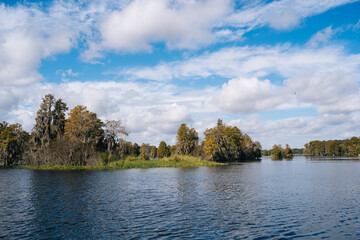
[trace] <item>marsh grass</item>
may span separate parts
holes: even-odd
[[[114,161],[104,164],[104,162],[100,161],[98,166],[63,166],[57,165],[53,166],[49,165],[41,165],[37,166],[29,165],[22,165],[16,167],[18,168],[26,169],[45,170],[92,170],[96,171],[109,170],[128,169],[135,168],[160,168],[164,167],[183,168],[206,166],[210,167],[215,166],[225,165],[224,163],[220,163],[203,160],[199,158],[194,157],[190,156],[178,155],[174,155],[174,156],[162,158],[163,159],[143,160],[139,157],[128,156],[125,160]]]

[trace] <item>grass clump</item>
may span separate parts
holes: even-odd
[[[159,159],[145,160],[143,156],[136,157],[132,156],[127,156],[124,160],[110,161],[103,161],[101,158],[98,166],[69,166],[53,165],[55,166],[47,165],[40,165],[36,166],[32,165],[23,165],[16,167],[19,168],[27,169],[44,170],[96,170],[94,171],[107,170],[129,169],[134,168],[160,168],[164,167],[185,168],[192,167],[209,166],[216,166],[225,165],[224,163],[220,163],[203,160],[195,157],[183,155],[174,155],[172,156]]]
[[[147,160],[149,161],[144,160],[140,157],[128,157],[127,159],[113,162],[109,164],[110,168],[120,169],[127,168],[145,168],[168,167],[191,167],[210,166],[214,166],[225,165],[222,163],[212,162],[200,159],[195,157],[182,155],[175,155],[159,159]]]

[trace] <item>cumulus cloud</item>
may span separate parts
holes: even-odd
[[[26,85],[41,80],[41,75],[37,72],[41,59],[53,56],[59,53],[68,52],[72,47],[76,46],[80,32],[85,32],[87,27],[86,23],[81,23],[77,11],[73,9],[73,5],[59,2],[50,7],[47,12],[42,11],[34,5],[27,7],[20,5],[14,7],[10,7],[0,4],[0,84],[17,85]]]
[[[323,46],[324,42],[328,41],[337,30],[329,27],[315,34],[304,48],[290,45],[230,47],[169,63],[161,63],[154,67],[122,69],[120,75],[125,74],[129,80],[143,79],[156,80],[150,83],[142,82],[66,82],[54,84],[40,82],[43,78],[38,71],[41,61],[78,48],[83,61],[97,62],[93,59],[104,57],[106,51],[151,51],[154,43],[165,43],[168,49],[193,49],[219,41],[239,41],[246,32],[258,27],[269,26],[276,29],[288,29],[298,25],[307,17],[317,14],[350,1],[273,1],[269,3],[247,3],[239,10],[227,17],[233,11],[231,1],[209,0],[202,1],[164,0],[147,1],[139,0],[109,1],[92,1],[72,2],[57,1],[43,9],[35,4],[10,6],[0,5],[0,114],[4,120],[22,123],[27,130],[31,128],[42,97],[49,92],[66,101],[71,108],[79,104],[85,104],[102,119],[120,119],[131,132],[129,140],[157,144],[161,139],[173,144],[178,126],[184,122],[193,126],[201,133],[207,128],[214,126],[216,119],[228,113],[241,114],[293,107],[311,106],[317,109],[319,117],[265,121],[253,116],[245,121],[241,120],[232,122],[256,139],[270,145],[270,140],[278,143],[292,134],[300,139],[293,139],[294,143],[321,136],[337,138],[350,135],[355,129],[359,129],[360,109],[359,87],[356,80],[360,79],[360,55],[346,53],[339,45]],[[175,80],[209,78],[231,79],[221,86],[217,85],[196,90],[174,85]],[[68,67],[57,72],[63,78],[76,77],[79,73]],[[276,74],[280,79],[276,84],[269,82],[269,74]]]
[[[154,43],[165,43],[169,49],[192,49],[201,47],[217,41],[238,41],[247,32],[255,27],[269,25],[278,29],[284,29],[298,24],[303,18],[320,13],[337,6],[350,2],[346,0],[328,1],[301,1],[295,2],[286,0],[267,3],[247,3],[239,10],[235,10],[230,0],[207,0],[203,1],[163,0],[150,1],[142,0],[123,0],[118,2],[110,1],[85,1],[81,4],[73,1],[66,2],[60,1],[55,2],[45,9],[42,9],[35,4],[23,6],[19,5],[12,7],[0,5],[0,33],[5,36],[12,33],[20,49],[29,45],[37,55],[32,55],[34,60],[31,65],[27,62],[21,64],[25,70],[7,69],[6,65],[2,71],[13,72],[14,76],[8,76],[7,79],[24,79],[18,82],[33,82],[40,77],[36,71],[41,59],[60,53],[66,52],[78,44],[79,40],[84,44],[85,48],[81,50],[81,60],[98,64],[97,59],[103,57],[105,51],[118,51],[122,52],[151,50]],[[12,58],[8,57],[5,61],[10,63]],[[0,39],[3,43],[11,40]],[[7,51],[1,55],[8,56]],[[30,76],[27,80],[24,76]]]
[[[240,41],[244,34],[255,28],[266,26],[283,30],[297,26],[303,19],[326,11],[330,9],[354,1],[350,0],[323,1],[319,2],[314,0],[298,1],[283,0],[264,3],[260,1],[252,2],[243,2],[240,10],[235,10],[230,0],[207,0],[203,1],[163,0],[150,1],[142,0],[122,1],[121,7],[111,10],[105,7],[96,19],[97,23],[93,25],[98,28],[100,35],[88,42],[88,47],[81,56],[84,61],[97,63],[97,59],[104,56],[104,52],[113,50],[122,52],[151,51],[154,43],[165,43],[169,49],[193,49],[205,46],[213,42],[234,41]]]
[[[102,44],[105,48],[126,51],[150,50],[152,48],[150,43],[159,42],[165,42],[170,49],[175,48],[185,48],[192,49],[210,43],[215,39],[211,32],[214,22],[228,12],[230,9],[229,1],[217,0],[195,1],[179,1],[159,0],[153,1],[139,0],[135,0],[122,10],[114,11],[101,23],[100,28],[101,35],[103,40]]]
[[[220,109],[227,112],[239,114],[278,109],[297,108],[307,106],[315,107],[318,112],[325,113],[329,111],[340,111],[342,103],[349,98],[356,100],[359,94],[359,86],[356,80],[360,78],[360,54],[346,54],[342,47],[337,45],[325,46],[315,49],[311,47],[299,47],[286,44],[272,47],[238,47],[224,48],[216,52],[208,53],[181,61],[160,64],[154,67],[123,69],[121,74],[125,74],[133,79],[148,79],[162,81],[169,81],[198,78],[204,78],[217,76],[231,79],[216,92],[213,102]],[[267,80],[262,80],[272,74],[277,74],[281,80],[275,85]],[[347,106],[342,109],[354,109]]]
[[[328,72],[319,76],[306,74],[304,75],[299,75],[292,79],[285,80],[285,88],[289,91],[295,93],[297,97],[300,101],[307,102],[311,103],[315,105],[324,105],[335,104],[338,102],[342,102],[342,100],[350,95],[359,95],[359,84],[355,81],[351,75],[340,71],[334,71],[332,72]]]
[[[283,85],[275,86],[268,80],[261,81],[256,78],[245,79],[247,78],[232,79],[223,85],[221,89],[213,99],[215,105],[219,107],[221,110],[235,114],[244,114],[279,109],[293,109],[309,106],[316,108],[318,112],[322,114],[331,113],[339,113],[356,111],[360,110],[359,104],[360,99],[359,86],[350,74],[338,71],[335,71],[322,74],[304,74],[296,75],[296,77],[285,80]]]
[[[304,117],[290,118],[275,120],[262,120],[259,115],[252,115],[247,118],[230,121],[230,124],[236,125],[244,132],[249,134],[253,139],[261,142],[264,149],[270,149],[275,144],[288,144],[292,147],[302,147],[305,143],[316,139],[320,140],[341,139],[349,138],[353,136],[360,136],[360,125],[359,121],[360,115],[359,111],[346,114],[328,114],[311,117]]]
[[[232,79],[223,85],[220,92],[214,99],[215,104],[220,108],[226,111],[233,113],[248,113],[261,111],[270,109],[277,105],[281,103],[281,99],[276,96],[275,90],[275,86],[272,85],[269,80],[261,81],[255,78],[245,79],[244,77],[239,79]]]

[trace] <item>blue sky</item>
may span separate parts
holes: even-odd
[[[127,140],[156,145],[162,140],[174,145],[177,130],[182,122],[194,128],[202,135],[205,129],[214,126],[219,117],[229,124],[237,126],[268,149],[274,144],[289,144],[293,147],[301,147],[310,140],[342,139],[360,135],[360,97],[359,93],[360,61],[360,1],[334,0],[321,1],[309,0],[251,1],[211,0],[158,0],[84,1],[3,1],[0,5],[0,112],[1,120],[22,123],[25,129],[30,131],[33,125],[36,112],[44,95],[50,93],[64,100],[71,108],[80,104],[85,105],[102,119],[119,119],[131,133]]]

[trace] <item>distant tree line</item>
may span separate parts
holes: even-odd
[[[340,140],[335,140],[321,141],[315,140],[305,144],[304,155],[313,156],[359,156],[360,152],[360,140],[359,138],[354,136],[350,139]]]
[[[292,148],[293,154],[296,155],[303,155],[304,148]]]
[[[303,153],[304,149],[302,148],[291,148],[293,155],[303,155]],[[262,149],[262,156],[271,156],[271,149],[269,150],[264,149],[263,151]]]
[[[78,166],[104,164],[121,159],[134,159],[147,160],[166,157],[176,154],[193,156],[212,161],[225,162],[251,160],[259,160],[261,156],[261,146],[259,142],[253,142],[250,136],[244,134],[236,127],[226,125],[219,119],[216,126],[205,131],[205,140],[200,144],[198,134],[194,128],[190,128],[185,124],[181,124],[178,130],[176,138],[176,144],[172,146],[161,141],[158,147],[144,143],[140,145],[124,140],[129,133],[122,125],[120,121],[112,120],[104,121],[100,120],[95,113],[89,111],[86,106],[79,105],[68,111],[67,104],[61,99],[56,99],[51,93],[43,98],[39,109],[36,114],[34,126],[30,134],[23,130],[20,124],[9,124],[5,122],[0,123],[0,165],[7,167],[17,164],[40,165],[59,165]]]

